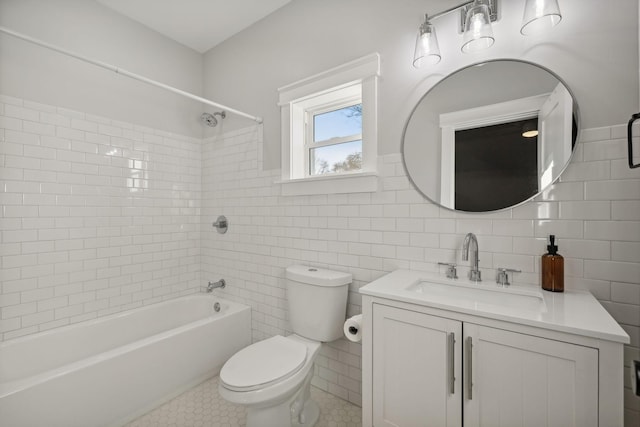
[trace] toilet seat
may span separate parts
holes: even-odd
[[[307,346],[300,342],[277,335],[244,348],[229,359],[223,367],[220,373],[220,379],[223,386],[229,390],[238,391],[250,391],[266,387],[274,383],[282,381],[296,374],[304,365],[307,358]]]

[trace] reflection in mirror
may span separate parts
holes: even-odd
[[[472,66],[454,73],[437,84],[418,102],[405,127],[402,150],[404,165],[413,184],[424,196],[446,208],[470,212],[494,211],[514,206],[537,195],[557,179],[570,160],[577,134],[577,112],[574,101],[567,87],[551,72],[530,63],[511,60],[499,60]]]

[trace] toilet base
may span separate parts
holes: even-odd
[[[319,419],[320,411],[319,407],[317,403],[311,400],[307,400],[305,404],[304,409],[302,413],[302,419],[305,423],[296,422],[292,422],[292,427],[311,427],[315,425]]]
[[[259,407],[249,407],[247,412],[246,427],[313,427],[319,419],[320,410],[318,404],[310,399],[310,385],[314,371],[312,366],[303,383],[300,389],[283,402],[275,406]],[[303,411],[295,410],[301,406]]]
[[[310,399],[306,401],[303,412],[294,420],[292,420],[290,409],[288,405],[281,405],[274,407],[248,411],[246,425],[248,427],[281,427],[285,426],[298,427],[313,427],[319,419],[320,411],[318,404]],[[289,420],[290,424],[283,424],[284,420]]]

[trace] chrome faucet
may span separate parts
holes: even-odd
[[[468,233],[465,237],[463,244],[462,253],[462,260],[466,261],[469,260],[469,250],[473,251],[473,258],[470,264],[470,270],[468,276],[470,280],[477,282],[481,282],[481,273],[479,269],[479,251],[478,242],[476,236],[472,233]]]
[[[223,288],[224,289],[226,285],[226,283],[224,279],[220,279],[219,281],[215,282],[208,282],[207,291],[209,293],[213,291],[213,289],[219,288]]]

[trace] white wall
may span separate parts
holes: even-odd
[[[279,167],[280,159],[279,111],[277,107],[277,88],[375,51],[382,56],[380,92],[379,154],[399,152],[402,130],[409,113],[420,97],[436,82],[454,70],[471,63],[493,58],[518,58],[541,64],[558,74],[575,94],[582,113],[583,126],[589,128],[624,122],[638,107],[638,100],[628,94],[638,92],[637,2],[633,0],[617,0],[614,7],[608,2],[593,0],[565,0],[560,2],[564,21],[546,35],[537,37],[522,37],[519,32],[524,0],[502,1],[502,19],[493,26],[497,41],[491,49],[474,55],[465,55],[460,52],[461,38],[456,29],[457,13],[435,20],[443,58],[434,68],[414,69],[411,65],[416,33],[425,12],[434,14],[451,6],[451,1],[404,0],[398,3],[385,0],[296,0],[244,31],[211,50],[205,56],[205,94],[265,118],[265,168],[270,169]]]
[[[204,108],[197,103],[148,85],[12,37],[1,33],[0,38],[0,93],[24,99],[130,122],[191,136],[202,136],[203,129],[198,120]],[[196,94],[202,94],[202,55],[118,14],[94,1],[78,0],[0,0],[0,25],[10,29],[95,59]]]
[[[126,309],[199,290],[200,139],[204,130],[198,119],[203,109],[198,103],[0,33],[0,168],[2,215],[2,265],[0,307],[0,334],[6,339]],[[78,53],[200,95],[202,89],[202,55],[90,0],[0,0],[0,25]]]
[[[1,227],[0,341],[129,309],[200,290],[200,242],[199,237],[201,178],[201,140],[95,115],[0,94],[0,177]]]

